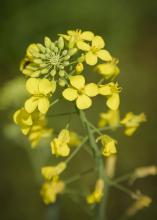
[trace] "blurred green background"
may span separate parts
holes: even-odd
[[[65,198],[61,199],[53,209],[44,206],[39,195],[39,176],[35,175],[40,171],[34,166],[38,161],[38,165],[44,163],[45,154],[42,149],[33,152],[29,150],[29,145],[26,140],[21,137],[15,141],[14,137],[18,131],[14,131],[11,125],[12,121],[11,115],[20,104],[23,99],[22,94],[18,93],[18,85],[13,87],[6,101],[5,96],[9,90],[10,86],[9,82],[22,74],[19,71],[19,64],[21,59],[24,55],[27,45],[33,42],[41,42],[45,35],[55,39],[57,33],[62,33],[69,29],[74,29],[79,28],[85,30],[90,30],[96,33],[104,36],[108,48],[114,56],[119,58],[120,62],[121,74],[118,81],[123,88],[121,106],[121,110],[122,114],[131,110],[136,113],[145,112],[147,116],[148,120],[137,132],[132,139],[123,136],[119,131],[116,137],[119,143],[119,151],[117,169],[117,175],[123,174],[130,171],[138,166],[157,164],[157,105],[156,101],[157,87],[157,70],[156,66],[157,52],[157,0],[109,0],[59,0],[6,0],[1,2],[0,23],[1,30],[0,39],[0,88],[1,96],[0,107],[1,111],[0,116],[1,125],[0,136],[0,219],[7,220],[34,220],[32,219],[44,220],[48,219],[47,215],[50,215],[52,220],[90,219],[78,205]],[[157,220],[157,177],[148,177],[147,179],[137,181],[133,188],[140,188],[142,192],[152,197],[153,201],[151,207],[140,212],[131,219],[138,220]],[[115,190],[111,190],[108,206],[108,210],[109,220],[117,220],[126,208],[131,203],[131,199],[127,197],[122,193]],[[79,170],[79,163],[82,158],[78,158],[75,170]],[[5,84],[9,86],[4,90]]]

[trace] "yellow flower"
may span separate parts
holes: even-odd
[[[70,77],[70,81],[71,87],[68,88],[63,91],[63,97],[69,101],[73,101],[76,100],[76,104],[77,108],[81,109],[85,109],[89,108],[92,104],[92,101],[90,97],[93,97],[97,95],[98,93],[98,89],[97,85],[93,83],[88,83],[90,84],[85,85],[85,79],[82,75],[78,75],[76,76],[72,76]]]
[[[114,78],[118,75],[120,71],[118,67],[117,68],[117,63],[114,59],[110,62],[109,62],[97,65],[96,69],[98,72],[99,73],[105,77],[105,79],[108,79],[112,77]]]
[[[48,99],[52,92],[53,93],[55,91],[56,87],[56,82],[54,81],[50,81],[47,79],[41,79],[31,78],[27,80],[26,84],[26,88],[28,92],[33,96],[27,100],[26,100],[25,104],[25,108],[28,113],[32,113],[37,107],[39,111],[44,114],[47,112],[50,104]]]
[[[111,156],[112,154],[116,154],[117,152],[116,145],[117,143],[118,142],[109,136],[107,135],[103,135],[99,137],[98,137],[96,141],[102,140],[101,141],[101,142],[103,146],[102,154],[107,157]]]
[[[48,166],[42,167],[41,172],[43,176],[46,180],[50,180],[54,178],[54,177],[58,177],[66,168],[66,163],[64,162],[60,162],[58,165],[54,166]]]
[[[101,36],[95,36],[92,40],[91,46],[88,44],[84,42],[78,42],[77,44],[78,48],[82,50],[87,52],[85,56],[86,63],[90,65],[94,65],[98,62],[98,58],[99,58],[104,61],[110,61],[112,60],[112,56],[110,54],[107,50],[103,49],[105,45],[105,43]]]
[[[119,124],[120,123],[119,112],[118,110],[114,111],[115,110],[109,110],[109,111],[104,113],[100,113],[100,118],[98,123],[98,127],[102,128],[103,127],[107,126],[108,125],[112,128],[110,129],[115,129]]]
[[[69,132],[70,138],[69,146],[76,146],[76,147],[80,145],[81,141],[81,139],[77,133],[73,131],[71,131]]]
[[[89,195],[88,195],[86,199],[88,204],[90,204],[99,203],[101,200],[104,194],[104,180],[102,179],[98,179],[96,183],[95,189],[94,192],[93,192]]]
[[[33,115],[29,113],[23,108],[22,108],[18,110],[14,113],[13,118],[14,122],[21,127],[21,130],[24,135],[27,135],[29,132],[33,124]]]
[[[136,201],[128,208],[126,213],[128,216],[132,216],[134,215],[139,211],[147,207],[149,207],[152,201],[152,200],[149,196],[143,195],[139,195]]]
[[[119,106],[120,102],[119,94],[120,90],[120,88],[119,88],[117,83],[110,82],[112,83],[109,83],[105,85],[100,85],[99,90],[99,94],[106,96],[107,96],[107,101],[106,103],[108,107],[112,110],[117,110]]]
[[[63,35],[61,34],[62,37],[68,41],[69,41],[69,46],[70,48],[74,47],[75,43],[78,48],[79,43],[83,43],[85,41],[90,41],[94,38],[94,34],[92,32],[88,31],[86,31],[82,32],[81,30],[77,29],[78,30],[73,31],[75,30],[71,30],[67,31],[67,34],[69,35]]]
[[[69,155],[70,151],[69,145],[68,145],[70,141],[70,137],[69,132],[67,129],[63,129],[63,131],[62,129],[58,136],[58,138],[54,138],[51,143],[51,148],[52,154],[55,154],[57,156],[62,156],[64,157]]]
[[[46,121],[45,116],[40,113],[41,112],[34,111],[33,113],[29,113],[23,108],[21,108],[14,113],[13,118],[14,122],[21,127],[21,130],[24,135],[27,135],[29,140],[30,140],[32,147],[36,147],[36,146],[42,138],[44,138],[50,136],[52,132],[52,129],[50,129],[46,128]]]
[[[144,113],[142,113],[138,115],[136,115],[131,112],[127,113],[125,117],[122,119],[120,123],[125,126],[126,130],[125,128],[125,131],[124,131],[127,136],[130,136],[136,131],[140,124],[141,123],[146,121],[146,117]]]
[[[65,188],[64,182],[59,180],[51,180],[53,181],[45,182],[43,185],[41,189],[40,193],[43,198],[44,203],[47,204],[55,203],[57,198],[57,195],[62,193],[64,190],[64,186]]]

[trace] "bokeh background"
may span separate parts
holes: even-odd
[[[118,81],[123,87],[121,106],[122,115],[126,112],[131,110],[136,113],[145,112],[148,120],[137,132],[132,139],[123,136],[122,132],[118,132],[117,137],[119,144],[119,151],[117,167],[117,175],[126,173],[138,166],[157,164],[157,105],[156,101],[157,97],[157,70],[156,66],[157,52],[157,1],[155,0],[90,0],[38,0],[1,0],[0,25],[0,117],[0,153],[1,157],[0,162],[0,219],[7,220],[31,220],[35,219],[42,220],[50,219],[57,220],[70,220],[75,218],[75,220],[86,220],[91,218],[82,210],[82,207],[65,197],[59,201],[56,205],[49,207],[44,206],[39,195],[40,178],[39,169],[40,165],[44,163],[47,153],[41,148],[32,152],[29,145],[25,139],[19,135],[12,124],[12,114],[17,107],[21,105],[25,94],[19,92],[23,86],[23,80],[19,79],[17,84],[14,83],[15,78],[22,75],[19,71],[19,64],[21,59],[24,55],[27,45],[33,42],[41,42],[46,34],[54,40],[57,33],[65,32],[68,29],[74,29],[79,28],[85,30],[90,30],[105,37],[108,48],[120,61],[121,74]],[[150,208],[143,210],[131,219],[138,220],[157,220],[157,177],[149,177],[146,179],[137,181],[133,188],[140,188],[140,190],[153,198],[153,202]],[[108,210],[109,220],[117,220],[121,215],[127,206],[131,203],[131,199],[122,193],[111,189]],[[82,158],[78,157],[73,168],[79,169],[79,163]],[[87,182],[80,182],[79,187]],[[55,120],[53,124],[58,124]],[[93,117],[92,113],[88,113]]]

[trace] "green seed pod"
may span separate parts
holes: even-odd
[[[55,76],[56,74],[56,70],[54,69],[52,70],[51,70],[50,74],[51,76]]]
[[[62,37],[59,37],[58,42],[58,46],[61,51],[64,47],[64,41]]]
[[[71,56],[74,56],[72,55],[76,54],[77,50],[78,52],[77,48],[72,48],[68,50],[68,54]]]
[[[64,70],[60,70],[59,72],[59,76],[62,77],[66,76],[65,75],[65,71]]]
[[[50,39],[51,38],[45,37],[44,39],[44,43],[46,47],[47,48],[51,48],[51,43],[52,43]]]

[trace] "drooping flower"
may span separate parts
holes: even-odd
[[[57,198],[57,195],[63,193],[65,186],[64,182],[60,180],[51,180],[53,181],[48,181],[44,183],[41,189],[40,193],[42,197],[45,204],[48,204],[55,203]]]
[[[62,37],[68,41],[69,41],[69,47],[72,48],[76,45],[79,48],[78,46],[79,44],[84,42],[85,41],[92,41],[93,37],[94,39],[94,34],[92,32],[88,31],[86,31],[82,32],[82,31],[78,29],[76,30],[71,30],[67,31],[67,34],[69,35],[65,35],[61,34]]]
[[[98,137],[96,141],[102,140],[101,141],[103,147],[102,152],[102,154],[107,157],[108,157],[112,155],[117,153],[117,151],[116,147],[117,141],[110,137],[111,136],[105,135],[100,135],[102,136]]]
[[[54,76],[58,71],[62,70],[67,66],[69,65],[69,61],[70,57],[74,55],[77,51],[77,49],[76,48],[70,49],[68,50],[64,49],[64,41],[62,37],[59,38],[56,42],[52,42],[49,37],[45,37],[44,41],[44,45],[38,43],[29,45],[26,52],[26,56],[22,61],[20,66],[20,70],[26,75],[32,77],[38,77],[43,75],[47,75]]]
[[[32,112],[34,113],[29,113],[23,108],[21,108],[14,113],[13,119],[16,124],[19,125],[23,134],[28,136],[28,138],[31,143],[32,148],[36,147],[40,140],[51,135],[52,131],[52,129],[46,128],[46,122],[45,115],[44,115],[37,111]]]
[[[93,192],[89,195],[88,195],[86,199],[88,204],[90,204],[99,203],[101,200],[104,194],[104,180],[102,179],[98,179],[96,183],[95,189],[94,192]]]
[[[152,200],[149,196],[145,195],[142,195],[142,194],[138,196],[135,202],[133,202],[133,204],[127,209],[126,214],[128,216],[133,216],[139,211],[145,208],[149,207],[152,202]]]
[[[46,180],[50,180],[54,178],[59,176],[66,168],[66,164],[65,162],[61,162],[55,166],[48,166],[42,167],[41,172],[43,176]]]
[[[88,43],[82,42],[78,42],[77,47],[78,45],[78,48],[82,50],[87,52],[85,56],[86,63],[90,65],[94,65],[97,64],[98,60],[98,58],[99,58],[104,61],[108,61],[107,62],[112,60],[112,56],[110,54],[107,50],[103,49],[105,45],[105,43],[101,36],[95,36],[92,40],[91,47]]]
[[[71,86],[70,87],[65,89],[62,94],[63,94],[63,97],[69,101],[73,101],[76,100],[76,104],[77,108],[81,109],[85,109],[89,108],[92,104],[92,101],[90,97],[93,97],[97,95],[98,93],[98,87],[97,85],[93,83],[88,83],[90,84],[85,85],[85,80],[84,76],[80,75],[76,75],[78,76],[71,76],[70,78],[70,82]]]
[[[118,75],[120,71],[117,65],[117,60],[113,59],[111,61],[106,63],[100,64],[96,66],[96,71],[102,75],[105,79],[114,78]]]
[[[121,90],[121,88],[119,88],[117,83],[114,83],[112,82],[104,85],[100,85],[99,88],[99,94],[104,95],[102,96],[107,96],[107,101],[106,103],[108,107],[112,110],[117,110],[119,106],[120,102],[119,94]]]
[[[50,81],[47,79],[43,79],[29,78],[26,83],[26,88],[28,92],[33,96],[26,100],[25,104],[25,108],[28,113],[32,113],[34,110],[38,109],[41,113],[45,114],[48,111],[50,103],[49,102],[49,96],[55,91],[56,87],[56,82],[54,81]]]
[[[69,155],[70,151],[70,149],[69,145],[70,139],[69,130],[65,129],[64,129],[59,133],[58,137],[53,139],[51,143],[51,151],[53,155],[65,157]]]
[[[127,136],[131,136],[137,129],[140,125],[140,123],[144,122],[146,121],[146,117],[144,113],[138,114],[140,115],[135,115],[134,113],[130,112],[128,113],[127,113],[125,117],[122,119],[120,123],[125,126],[125,130],[124,132]]]
[[[101,113],[100,114],[100,118],[98,124],[98,125],[100,128],[104,127],[108,125],[112,128],[110,129],[115,129],[120,123],[119,111],[117,110],[113,111],[115,110],[108,110],[107,112]]]

